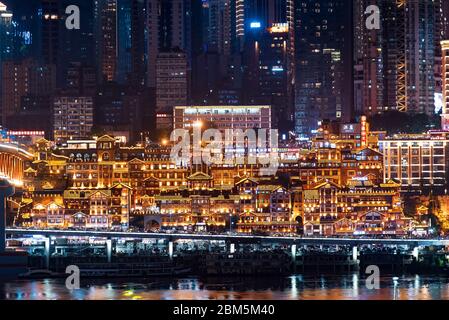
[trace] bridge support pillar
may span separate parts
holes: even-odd
[[[0,253],[4,252],[6,248],[6,235],[5,231],[6,225],[6,197],[11,196],[14,192],[14,187],[9,184],[6,180],[0,180]]]
[[[106,242],[106,248],[107,262],[110,263],[112,262],[112,239],[107,239]]]
[[[44,237],[44,247],[45,263],[45,267],[48,269],[50,269],[50,264],[51,246],[51,241],[50,237],[46,237],[45,239]]]
[[[357,246],[353,246],[352,249],[352,259],[353,261],[357,261],[358,259],[358,248]]]
[[[169,241],[168,246],[168,250],[169,258],[172,259],[173,257],[173,241]]]
[[[419,259],[419,247],[414,247],[413,250],[412,255],[416,260],[418,263]]]

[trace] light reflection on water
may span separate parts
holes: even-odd
[[[170,278],[123,280],[97,280],[81,282],[81,289],[71,291],[65,288],[64,280],[59,279],[0,281],[0,299],[23,300],[47,300],[60,299],[67,300],[71,299],[78,300],[166,300],[179,299],[192,300],[225,299],[246,300],[250,299],[261,300],[265,299],[286,300],[368,300],[376,299],[391,300],[410,300],[449,299],[449,278],[438,276],[402,276],[397,278],[389,277],[381,278],[379,290],[370,290],[366,288],[364,278],[357,274],[336,276],[332,275],[324,275],[318,276],[302,275],[280,278],[228,278],[224,277],[203,279],[199,278],[191,278],[169,279]]]

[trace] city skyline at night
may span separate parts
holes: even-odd
[[[344,300],[449,299],[449,130],[449,0],[0,0],[0,300],[21,299],[231,300]],[[225,315],[279,315],[279,308],[262,304],[256,309],[232,306]],[[216,311],[186,306],[170,307],[170,315],[205,315]]]
[[[52,127],[30,123],[31,116],[52,116],[54,98],[65,96],[88,96],[104,101],[93,104],[115,104],[117,98],[100,96],[103,87],[108,86],[112,92],[124,91],[121,100],[143,98],[130,110],[123,104],[115,110],[126,119],[133,119],[138,113],[138,121],[118,121],[107,126],[100,106],[93,107],[95,128],[128,131],[134,142],[142,131],[152,138],[166,136],[173,124],[172,107],[179,105],[240,105],[263,104],[272,106],[273,125],[283,133],[293,132],[302,137],[309,137],[320,120],[353,121],[363,115],[369,116],[394,110],[434,116],[435,106],[441,104],[441,41],[446,39],[447,5],[442,1],[410,1],[401,5],[386,1],[356,1],[352,3],[333,1],[270,1],[266,0],[222,1],[181,0],[177,3],[170,1],[88,1],[72,2],[31,0],[26,6],[16,1],[5,1],[2,17],[2,109],[2,126],[14,130],[45,130],[47,139],[54,139]],[[76,4],[80,10],[80,30],[67,29],[65,7]],[[380,30],[370,30],[364,25],[369,16],[365,11],[369,4],[379,6]],[[88,85],[91,91],[83,93]],[[149,130],[155,125],[158,130]]]

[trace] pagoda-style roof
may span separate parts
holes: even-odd
[[[132,160],[128,161],[128,163],[146,163],[142,160],[137,158],[133,158]]]
[[[115,184],[109,189],[114,189],[119,187],[123,187],[131,190],[132,188],[128,185],[124,183],[120,182]]]
[[[47,181],[43,184],[42,185],[42,189],[48,190],[50,189],[54,189],[54,185]]]
[[[319,189],[325,187],[334,187],[339,189],[343,188],[340,185],[330,180],[324,179],[319,181],[318,181],[315,183],[310,185],[309,188],[310,189]]]
[[[269,185],[259,185],[257,189],[259,190],[257,191],[265,191],[274,192],[281,188],[284,188],[280,185],[275,185],[271,184]]]
[[[109,197],[111,196],[110,191],[111,190],[97,190],[99,191],[94,191],[94,192],[90,194],[90,198],[92,198],[100,195],[104,197]]]
[[[151,176],[143,180],[143,182],[149,181],[153,181],[158,182],[161,180],[157,178],[152,175]]]
[[[385,183],[380,184],[381,187],[397,188],[401,187],[401,186],[400,182],[394,179],[390,179]]]
[[[197,172],[187,177],[187,180],[194,181],[209,181],[213,179],[211,176],[203,172]]]
[[[250,183],[258,185],[259,183],[256,179],[248,177],[246,177],[242,179],[235,184],[238,185],[242,184],[246,182],[252,182]]]
[[[383,156],[384,155],[380,152],[370,147],[366,146],[353,151],[355,154],[364,153],[370,155],[377,155],[382,158]]]
[[[102,136],[98,138],[97,137],[97,142],[115,142],[115,138],[112,137],[108,135],[104,135]]]

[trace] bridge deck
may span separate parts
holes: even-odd
[[[50,230],[22,229],[13,229],[9,228],[5,230],[7,235],[20,236],[36,235],[62,237],[91,237],[114,238],[149,239],[186,240],[225,241],[238,243],[241,242],[258,242],[287,244],[310,245],[376,245],[374,244],[389,245],[428,246],[434,245],[437,246],[449,246],[449,240],[435,239],[385,239],[363,238],[349,238],[301,237],[284,237],[262,236],[240,235],[212,235],[196,234],[174,233],[149,233],[127,232],[95,231]]]

